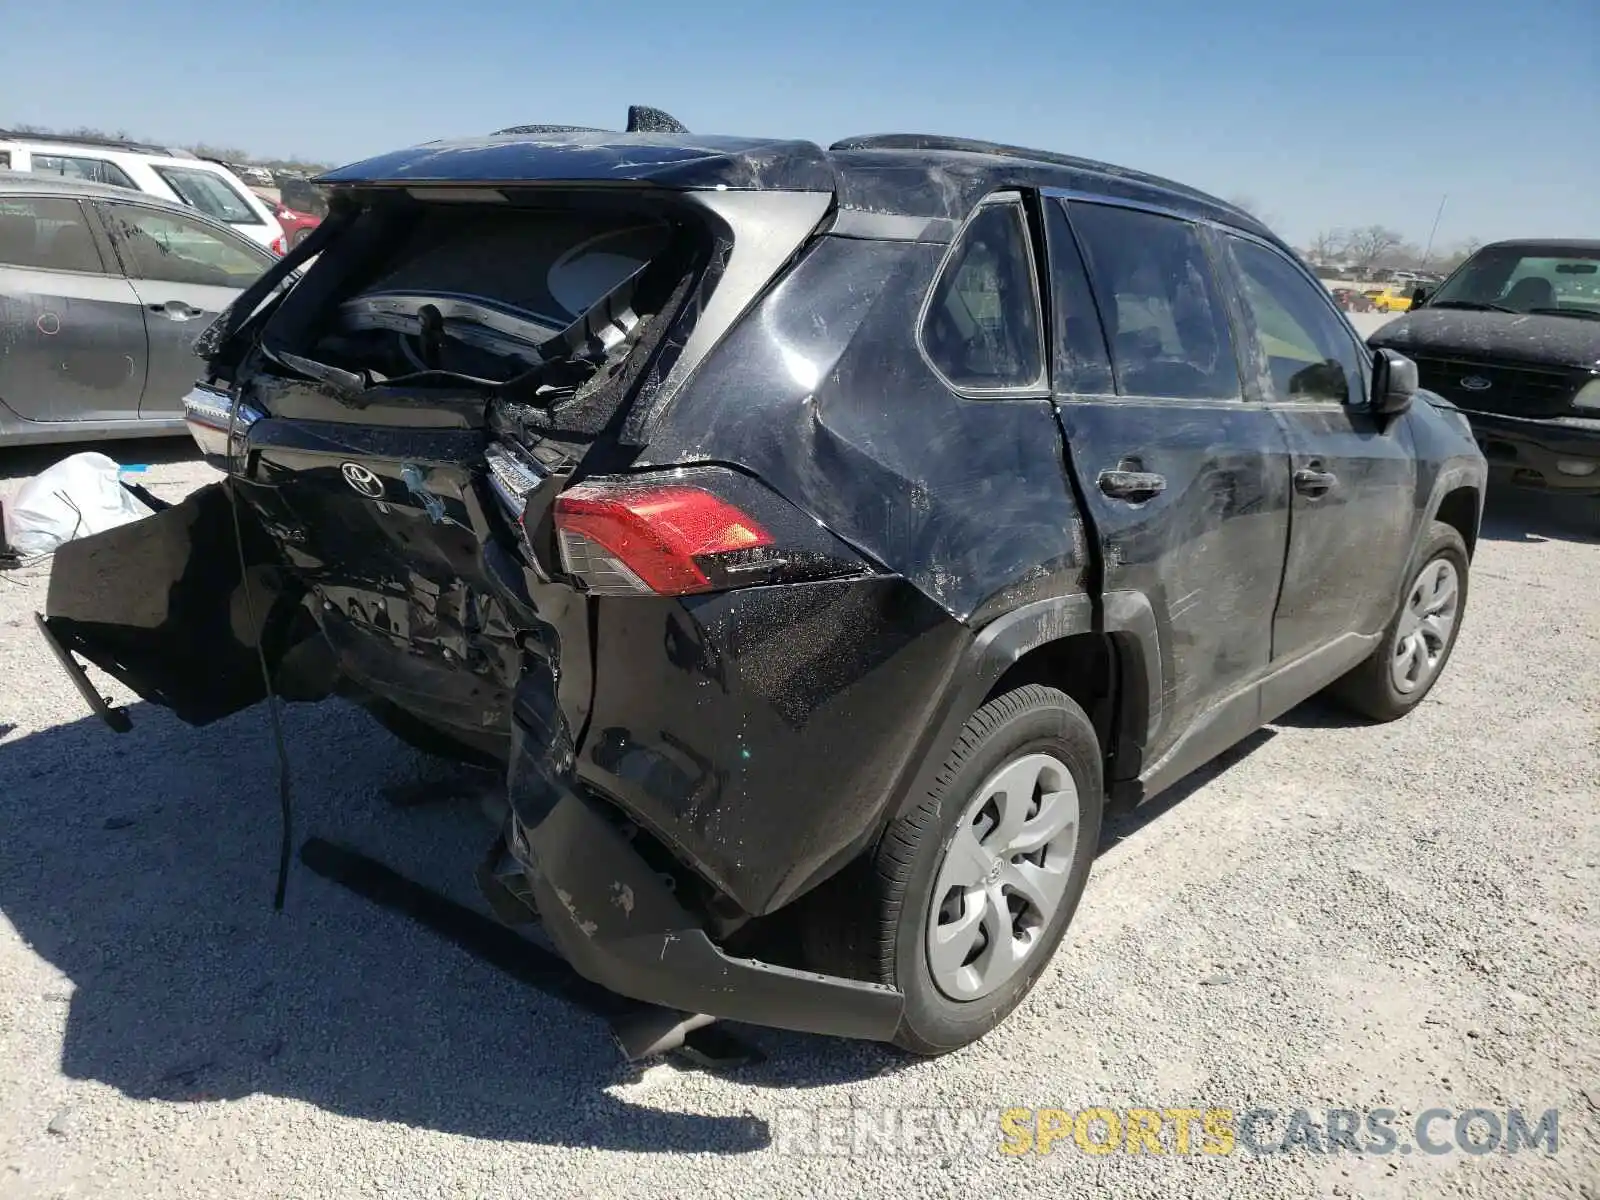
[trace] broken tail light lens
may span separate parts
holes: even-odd
[[[867,563],[826,529],[756,481],[724,468],[707,467],[639,476],[591,479],[569,489],[555,499],[554,517],[564,569],[590,593],[600,595],[688,595],[737,587],[866,573]]]

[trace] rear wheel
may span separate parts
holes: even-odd
[[[905,994],[906,1009],[894,1043],[917,1054],[938,1054],[964,1046],[996,1027],[1030,990],[1060,941],[1081,897],[1098,841],[1102,804],[1101,752],[1092,725],[1077,704],[1056,689],[1032,685],[1004,694],[980,709],[967,723],[923,803],[891,826],[873,854],[820,892],[807,920],[807,940],[817,967],[896,986]]]
[[[1412,575],[1382,640],[1369,658],[1331,687],[1332,696],[1356,712],[1377,721],[1395,720],[1411,711],[1427,695],[1443,670],[1458,635],[1467,596],[1468,564],[1466,545],[1457,529],[1435,521],[1420,557],[1421,565]]]
[[[294,231],[290,237],[289,244],[291,248],[297,248],[309,235],[311,230],[307,228],[301,228]]]

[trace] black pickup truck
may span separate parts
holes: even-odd
[[[1432,293],[1420,288],[1409,313],[1374,332],[1369,344],[1398,350],[1417,362],[1422,385],[1456,403],[1466,415],[1496,477],[1515,485],[1577,496],[1600,496],[1600,240],[1524,240],[1494,243],[1478,250]]]
[[[277,694],[295,701],[347,696],[411,743],[505,770],[512,814],[504,838],[548,933],[579,972],[621,993],[671,1008],[943,1052],[983,1036],[1023,998],[1054,952],[1085,888],[1106,800],[1142,801],[1322,689],[1378,721],[1402,716],[1430,692],[1461,628],[1486,466],[1459,411],[1418,386],[1409,360],[1364,346],[1314,275],[1254,217],[1179,183],[1044,151],[912,134],[860,137],[835,144],[695,136],[664,122],[653,134],[533,128],[397,151],[329,174],[329,217],[201,340],[209,374],[188,400],[189,426],[228,478],[137,524],[63,546],[53,566],[45,630],[75,672],[80,656],[197,725]]]

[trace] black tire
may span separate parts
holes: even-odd
[[[874,851],[817,892],[805,915],[803,929],[809,957],[817,969],[898,987],[905,995],[905,1011],[893,1043],[914,1054],[937,1055],[965,1046],[990,1032],[1018,1005],[1049,962],[1078,905],[1097,849],[1103,804],[1102,754],[1091,722],[1075,702],[1059,690],[1029,684],[991,700],[967,722],[923,803],[891,825]],[[937,988],[928,962],[926,932],[936,875],[960,817],[982,783],[1008,761],[1033,752],[1049,753],[1068,768],[1079,796],[1078,830],[1065,890],[1053,917],[1039,932],[1035,947],[1015,975],[990,994],[971,1001],[952,1000]]]
[[[1446,669],[1464,618],[1469,588],[1469,564],[1466,546],[1460,533],[1453,526],[1435,521],[1413,567],[1406,576],[1404,589],[1397,598],[1394,612],[1381,641],[1368,658],[1328,688],[1328,695],[1349,710],[1377,722],[1389,722],[1404,716],[1421,703]],[[1458,575],[1458,596],[1456,614],[1440,663],[1424,684],[1408,694],[1397,690],[1391,677],[1390,662],[1395,652],[1397,634],[1408,598],[1426,568],[1441,557],[1451,561]]]
[[[306,228],[302,228],[294,231],[289,240],[289,244],[291,248],[296,248],[310,235],[311,230]]]

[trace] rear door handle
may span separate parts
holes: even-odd
[[[1097,481],[1100,490],[1109,497],[1139,502],[1146,500],[1164,491],[1167,485],[1166,478],[1158,473],[1120,469],[1100,471]]]
[[[1312,467],[1296,471],[1293,476],[1294,489],[1302,495],[1311,496],[1321,496],[1330,491],[1338,482],[1337,475]]]
[[[195,308],[180,300],[175,300],[160,304],[153,304],[149,306],[151,311],[177,321],[185,321],[203,316],[204,310]]]

